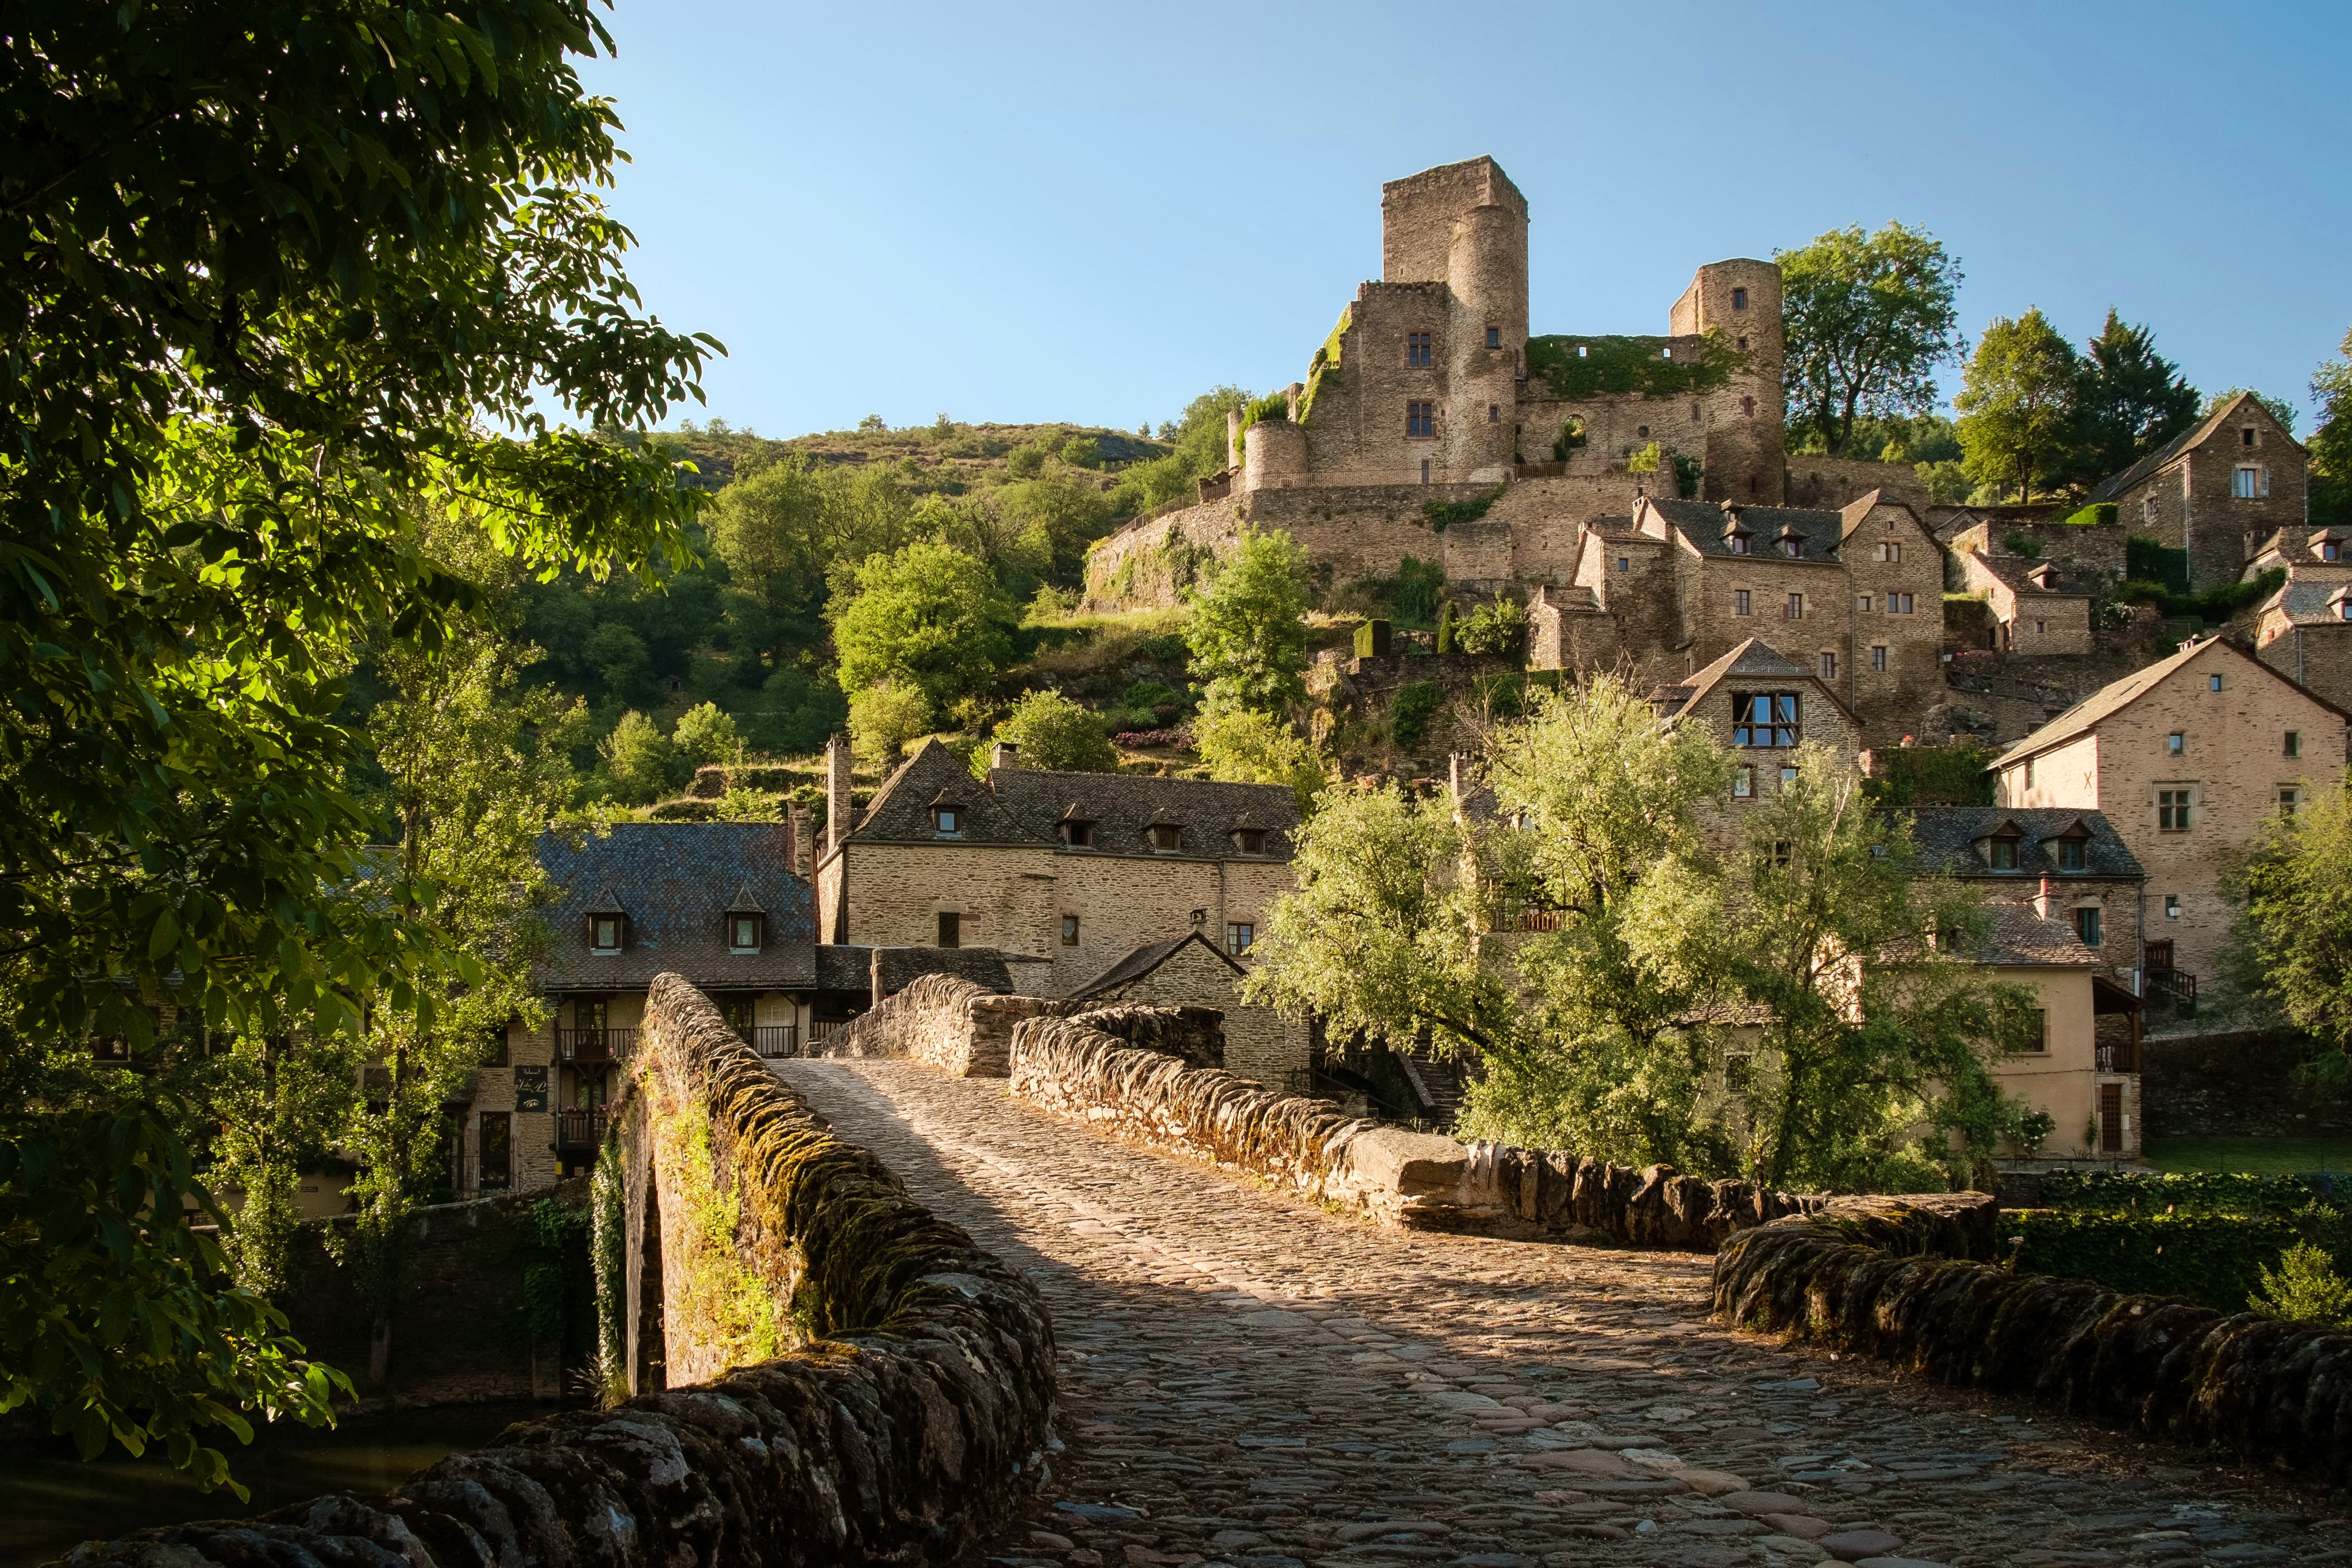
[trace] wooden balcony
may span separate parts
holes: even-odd
[[[562,1110],[557,1112],[556,1146],[562,1152],[592,1151],[601,1148],[609,1127],[610,1117],[604,1110]]]
[[[566,1028],[560,1026],[556,1029],[558,1055],[562,1061],[582,1063],[615,1062],[623,1059],[634,1047],[637,1031],[634,1028]]]

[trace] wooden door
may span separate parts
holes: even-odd
[[[2102,1153],[2120,1153],[2124,1148],[2123,1128],[2122,1086],[2114,1084],[2099,1085],[2100,1150]]]

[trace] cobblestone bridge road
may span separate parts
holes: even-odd
[[[1937,1563],[1961,1567],[2352,1562],[2352,1523],[2325,1498],[2168,1447],[1889,1376],[1884,1370],[1728,1333],[1706,1322],[1707,1258],[1412,1235],[1338,1217],[1203,1167],[1136,1150],[1009,1100],[1003,1080],[951,1080],[912,1062],[788,1062],[778,1068],[844,1135],[884,1158],[920,1199],[1035,1279],[1057,1321],[1066,1412],[1051,1497],[1002,1545],[996,1563],[1276,1567],[1441,1563],[1475,1565]]]

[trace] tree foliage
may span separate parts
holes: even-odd
[[[2309,1037],[2316,1047],[2310,1065],[2322,1081],[2336,1089],[2352,1082],[2352,779],[2341,775],[2319,788],[2294,812],[2269,822],[2231,889],[2242,909],[2228,963],[2239,994],[2268,1017],[2283,1020]]]
[[[936,713],[988,688],[1012,660],[1012,631],[1019,620],[1019,611],[982,562],[946,544],[926,539],[856,565],[849,574],[852,593],[832,611],[841,686],[854,693],[886,681],[919,691]]]
[[[2315,523],[2337,525],[2352,521],[2352,331],[2347,331],[2335,358],[2324,363],[2312,375],[2310,392],[2319,409],[2319,419],[2310,441],[2310,518]]]
[[[1328,764],[1314,745],[1281,719],[1249,709],[1229,708],[1203,712],[1193,721],[1193,746],[1213,779],[1229,782],[1288,784],[1294,791],[1302,817],[1311,813],[1329,784]]]
[[[1307,634],[1303,617],[1311,597],[1307,556],[1286,532],[1248,530],[1203,590],[1191,597],[1183,633],[1195,675],[1202,679],[1206,708],[1236,707],[1283,713],[1304,700]]]
[[[2200,396],[2180,374],[2178,366],[2157,352],[2149,328],[2125,323],[2111,308],[2099,335],[2090,340],[2080,362],[2081,384],[2077,391],[2076,477],[2087,484],[2117,474],[2189,429],[2200,416]]]
[[[1957,261],[1927,232],[1892,221],[1872,235],[1856,226],[1826,233],[1797,250],[1775,253],[1782,273],[1785,342],[1784,377],[1792,441],[1817,438],[1830,456],[1845,454],[1858,417],[1928,414],[1938,398],[1933,370],[1965,349],[1957,329],[1956,292],[1962,277]]]
[[[1011,714],[995,727],[996,739],[1020,747],[1020,764],[1024,767],[1057,772],[1114,773],[1118,769],[1118,755],[1105,735],[1098,716],[1059,691],[1042,689],[1028,692],[1015,704]]]
[[[2049,487],[2066,472],[2076,415],[2077,371],[2074,349],[2035,308],[2017,319],[1997,318],[1984,332],[1967,368],[1963,389],[1953,400],[1960,414],[1958,431],[1969,479],[1997,488],[2015,484],[2021,501],[2030,500],[2037,479]]]
[[[165,996],[216,1031],[274,1035],[290,1014],[348,1031],[370,1001],[404,1014],[470,971],[470,961],[358,852],[371,816],[345,786],[354,742],[334,718],[355,649],[376,626],[418,651],[446,644],[477,593],[426,546],[419,519],[464,506],[500,551],[540,570],[659,569],[681,557],[698,497],[666,463],[557,426],[650,425],[688,395],[712,345],[643,317],[620,262],[631,240],[595,198],[615,159],[611,107],[583,94],[567,57],[609,46],[586,0],[486,0],[458,15],[352,0],[294,10],[199,0],[177,6],[98,6],[31,0],[0,39],[0,111],[10,153],[0,175],[0,760],[12,789],[0,826],[0,982],[17,1037],[38,1047],[119,1033],[147,1050]],[[73,1428],[162,1438],[173,1458],[212,1474],[193,1432],[236,1410],[317,1402],[315,1384],[282,1377],[266,1321],[208,1287],[178,1208],[139,1173],[174,1163],[158,1109],[87,1147],[90,1225],[147,1190],[155,1205],[141,1228],[104,1241],[177,1263],[123,1273],[103,1297],[74,1295],[69,1217],[19,1246],[10,1274],[51,1332],[119,1342],[133,1320],[184,1322],[203,1343],[142,1342],[149,1360],[87,1358],[70,1369],[22,1339],[7,1344],[0,1380],[39,1386]],[[0,1204],[49,1204],[57,1194],[24,1189],[53,1108],[15,1104],[0,1131]]]

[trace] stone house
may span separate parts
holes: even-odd
[[[2095,959],[2099,975],[2131,995],[2143,964],[2145,871],[2112,823],[2101,812],[2043,807],[1921,806],[1908,811],[1915,842],[1926,866],[1977,889],[1990,902],[2032,904],[2041,918],[2054,919],[2066,925]]]
[[[2039,1048],[2000,1059],[1990,1072],[2002,1089],[2051,1116],[2055,1128],[2036,1151],[2014,1150],[2012,1159],[2063,1157],[2137,1158],[2143,1132],[2137,1048],[2139,1000],[2099,973],[2099,962],[2060,912],[2035,901],[1988,900],[1990,933],[1976,957],[1996,981],[2032,992],[2040,1015]]]
[[[1807,740],[1828,745],[1851,763],[1862,749],[1860,722],[1815,671],[1751,637],[1684,681],[1654,689],[1648,700],[1667,725],[1704,726],[1723,746],[1734,763],[1728,804],[1733,810],[1772,796],[1793,773],[1797,749]]]
[[[976,779],[960,756],[932,741],[887,779],[861,811],[851,804],[847,748],[838,741],[829,753],[828,828],[815,875],[819,933],[827,944],[877,948],[992,947],[1016,968],[1016,988],[1047,997],[1070,997],[1146,947],[1195,933],[1244,965],[1271,900],[1291,888],[1297,801],[1289,787],[1021,768],[1013,747],[995,747],[986,779]],[[1296,1067],[1305,1067],[1304,1026],[1295,1032]],[[1215,998],[1181,997],[1186,1005],[1222,1005]],[[1168,973],[1192,973],[1189,962]]]
[[[2188,551],[2191,587],[2201,591],[2238,581],[2243,565],[2276,531],[2305,523],[2308,453],[2252,394],[2241,394],[2170,443],[2092,489],[2091,500],[2116,502],[2122,524],[2132,533],[2157,539],[2168,547]]]
[[[1588,670],[1627,666],[1651,684],[1680,683],[1770,626],[1774,650],[1803,663],[1862,726],[1867,744],[1888,744],[1899,739],[1942,694],[1942,553],[1913,508],[1874,491],[1837,510],[1743,506],[1643,498],[1627,523],[1601,519],[1586,531],[1573,586],[1539,589],[1528,607],[1532,666]]]
[[[2231,858],[2253,844],[2264,820],[2339,777],[2347,761],[2347,712],[2225,640],[2209,637],[2098,691],[2027,736],[1993,761],[1999,806],[2104,813],[2147,879],[2139,994],[2192,1016],[2199,978],[2212,974],[2234,914],[2221,891]]]
[[[748,1042],[769,1057],[797,1054],[824,1005],[817,966],[813,889],[793,869],[790,829],[773,823],[623,823],[576,842],[555,833],[543,837],[537,853],[558,891],[544,918],[549,937],[533,975],[550,1005],[550,1022],[535,1033],[511,1022],[496,1059],[478,1071],[457,1142],[461,1192],[529,1189],[589,1172],[604,1138],[603,1108],[618,1093],[651,982],[661,972],[677,972],[712,997]]]
[[[2273,569],[2284,569],[2288,577],[2252,614],[2255,653],[2263,662],[2339,707],[2352,708],[2352,530],[2336,526],[2278,530],[2247,563],[2245,576],[2249,582]]]
[[[1269,1087],[1308,1090],[1304,1026],[1285,1021],[1269,1008],[1243,1003],[1236,991],[1247,970],[1195,930],[1181,936],[1140,945],[1070,994],[1072,998],[1104,1006],[1124,1004],[1213,1007],[1223,1013],[1224,1069]]]
[[[1985,598],[1991,621],[1989,646],[1999,651],[2024,655],[2087,654],[2093,651],[2090,590],[2064,574],[2056,562],[1992,551],[1955,549],[1951,560],[1962,591]]]

